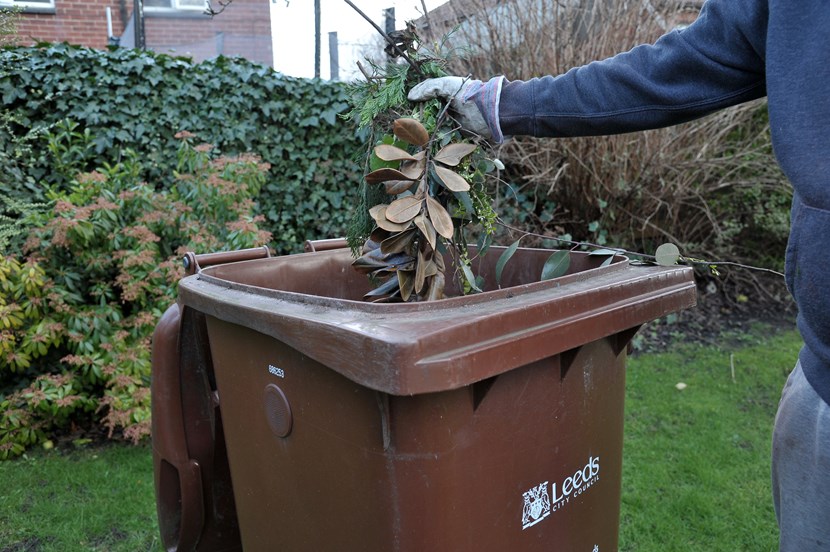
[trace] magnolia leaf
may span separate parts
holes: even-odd
[[[389,232],[379,228],[375,228],[365,242],[362,248],[362,254],[368,253],[369,251],[378,249],[380,248],[380,244],[384,239],[388,238],[390,234]]]
[[[394,223],[386,219],[381,220],[377,220],[376,222],[379,228],[386,230],[390,232],[401,232],[405,230],[410,226],[411,222],[401,223]]]
[[[388,296],[395,294],[399,291],[399,282],[396,276],[388,280],[378,287],[368,292],[364,295],[364,299],[368,298]]]
[[[394,121],[393,126],[393,134],[399,139],[412,145],[422,147],[428,143],[429,139],[429,134],[423,125],[417,120],[410,118],[401,118]]]
[[[411,180],[415,180],[423,175],[426,166],[426,162],[422,155],[420,159],[415,159],[411,161],[403,161],[400,165],[400,172],[405,175],[405,177]]]
[[[374,154],[383,161],[392,161],[415,160],[415,158],[409,153],[402,149],[392,145],[382,144],[374,147]]]
[[[443,268],[439,270],[439,266],[433,259],[428,260],[424,269],[425,275],[428,278],[434,276],[440,272],[443,272]],[[440,256],[437,258],[441,258]]]
[[[390,254],[403,252],[407,252],[407,248],[412,244],[415,238],[415,228],[410,228],[410,229],[393,235],[383,241],[380,248],[383,254]]]
[[[369,213],[372,217],[379,228],[391,232],[400,232],[409,227],[410,223],[409,221],[402,223],[396,223],[389,220],[386,215],[386,212],[389,206],[385,204],[379,204],[369,210]]]
[[[431,301],[444,298],[444,292],[445,280],[443,272],[438,272],[435,276],[431,278],[426,295],[426,300]]]
[[[506,264],[510,259],[516,252],[519,246],[520,239],[518,240],[506,248],[498,260],[496,266],[496,282],[500,287],[501,283],[501,279],[503,270]]]
[[[403,252],[393,253],[384,255],[383,258],[390,267],[397,270],[414,270],[414,266],[415,258]]]
[[[436,249],[437,234],[432,222],[422,214],[416,217],[413,221],[420,231],[425,236],[430,247],[434,250]]]
[[[478,287],[475,276],[472,271],[470,267],[466,264],[461,264],[462,271],[468,284],[469,284],[471,289],[476,292],[482,292],[482,290]]]
[[[445,271],[445,264],[443,255],[440,252],[436,251],[432,259],[436,264],[438,271],[442,273]]]
[[[548,258],[543,266],[541,277],[542,281],[559,277],[564,275],[567,273],[570,263],[570,252],[567,250],[561,250],[555,252]]]
[[[388,263],[383,259],[379,249],[373,249],[368,251],[353,261],[352,266],[359,272],[368,274],[387,267]]]
[[[416,294],[420,294],[423,290],[426,279],[426,271],[428,262],[423,252],[419,249],[415,272],[414,289]]]
[[[475,151],[478,147],[474,144],[462,143],[450,143],[441,149],[433,158],[436,161],[449,166],[457,166],[463,158]]]
[[[366,182],[369,184],[377,184],[394,180],[415,180],[411,179],[401,172],[395,169],[389,168],[382,168],[371,172],[364,177]]]
[[[427,196],[427,206],[429,217],[437,233],[443,237],[448,239],[452,238],[454,229],[451,217],[444,207],[437,201],[434,198]]]
[[[391,222],[400,224],[405,223],[409,223],[416,216],[420,213],[423,207],[423,198],[420,196],[410,195],[398,199],[391,203],[387,208],[385,213],[387,219]]]
[[[680,258],[680,252],[678,247],[671,243],[665,243],[658,247],[655,253],[655,259],[658,265],[665,266],[675,266]]]
[[[397,277],[401,293],[401,297],[404,301],[408,301],[414,289],[415,279],[415,272],[408,270],[398,270]]]
[[[377,221],[380,218],[385,218],[385,211],[389,204],[377,204],[368,210],[371,217]]]
[[[413,180],[391,180],[383,183],[385,188],[386,193],[390,195],[397,195],[402,193],[408,190],[413,184]]]
[[[468,191],[470,187],[469,183],[461,176],[457,173],[447,168],[436,165],[434,167],[437,176],[446,188],[454,192],[459,192]]]

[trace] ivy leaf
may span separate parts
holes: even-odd
[[[671,243],[665,243],[658,247],[655,253],[655,259],[658,265],[663,266],[675,266],[680,258],[680,252],[678,247]]]
[[[434,157],[434,161],[450,166],[457,166],[463,158],[475,151],[478,147],[474,144],[462,143],[450,143],[441,149]]]
[[[496,266],[496,281],[499,286],[501,285],[501,281],[503,270],[506,264],[512,257],[516,252],[519,246],[520,240],[518,240],[510,245],[502,254],[498,260]]]
[[[567,273],[570,263],[570,250],[559,250],[554,253],[548,258],[543,266],[541,276],[541,280],[543,281],[559,277],[564,275]]]
[[[399,118],[393,122],[393,132],[396,137],[403,141],[416,146],[423,147],[429,142],[429,134],[423,125],[417,120],[410,118]]]

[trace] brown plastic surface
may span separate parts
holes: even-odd
[[[169,551],[240,551],[241,545],[221,420],[214,398],[215,385],[207,342],[204,315],[174,304],[163,315],[155,330],[153,338],[153,375],[151,385],[152,407],[152,436],[157,510],[163,547]]]
[[[408,395],[459,388],[517,367],[634,327],[695,304],[695,288],[690,267],[631,266],[623,256],[609,266],[599,267],[604,257],[572,252],[571,274],[544,282],[537,281],[550,250],[520,249],[507,265],[503,274],[503,289],[494,289],[494,266],[502,251],[493,247],[478,270],[493,291],[434,302],[395,304],[372,304],[360,300],[369,287],[368,278],[350,268],[351,256],[346,248],[214,266],[179,282],[180,301],[201,312],[270,335],[359,384],[391,394]]]
[[[566,551],[607,552],[617,550],[626,345],[642,323],[695,304],[695,287],[689,267],[633,267],[622,257],[602,268],[602,257],[571,253],[571,273],[553,281],[537,282],[549,250],[519,250],[504,269],[504,289],[496,289],[492,276],[500,251],[494,248],[478,268],[491,292],[427,303],[379,305],[359,300],[368,287],[366,277],[352,271],[349,250],[333,250],[214,266],[180,281],[180,305],[205,317],[212,365],[216,379],[242,542],[245,550],[334,551]]]

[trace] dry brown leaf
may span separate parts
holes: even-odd
[[[442,205],[432,197],[427,197],[427,208],[429,215],[429,217],[437,233],[445,238],[449,239],[452,238],[454,227],[450,215]]]
[[[402,252],[410,253],[406,249],[411,245],[415,238],[415,229],[411,227],[411,229],[395,234],[382,241],[380,247],[381,251],[384,255]]]
[[[450,143],[442,148],[434,157],[434,160],[443,164],[450,166],[457,166],[463,158],[474,152],[477,148],[476,144],[460,143]]]
[[[413,161],[402,161],[400,167],[400,171],[407,179],[415,180],[422,176],[426,167],[426,161],[423,159],[417,159]]]
[[[429,139],[428,133],[422,124],[417,120],[410,118],[401,118],[394,121],[393,126],[393,134],[398,138],[412,145],[422,147],[428,143]]]
[[[458,192],[468,191],[470,187],[469,183],[461,176],[457,173],[450,169],[436,165],[435,170],[436,174],[449,191]]]
[[[377,184],[393,180],[415,180],[409,178],[398,170],[390,168],[382,168],[371,172],[365,176],[365,179],[368,184]]]
[[[395,146],[386,144],[382,144],[375,147],[374,150],[375,155],[380,159],[384,161],[390,161],[415,160],[416,158],[412,155],[404,150]]]
[[[370,216],[374,219],[377,226],[384,230],[391,232],[399,232],[404,230],[410,226],[410,222],[402,223],[396,223],[389,221],[386,215],[386,210],[388,209],[388,205],[384,204],[379,204],[370,209],[369,212]]]
[[[397,274],[402,301],[408,301],[414,289],[415,277],[414,271],[408,270],[398,270]]]
[[[422,234],[426,237],[428,243],[432,250],[435,250],[437,245],[437,237],[435,229],[429,218],[419,214],[413,221],[420,230]]]
[[[422,251],[419,248],[417,259],[414,283],[414,289],[416,294],[420,294],[423,289],[426,278],[426,269],[427,261]]]
[[[434,275],[430,280],[425,300],[430,301],[444,298],[444,293],[445,281],[443,272],[440,272]]]
[[[386,193],[390,195],[397,195],[402,193],[408,190],[413,184],[413,180],[391,180],[383,183],[385,188]]]
[[[400,224],[405,223],[409,223],[416,216],[420,213],[423,207],[423,198],[420,196],[410,195],[398,199],[392,202],[386,210],[385,214],[387,219],[392,222]]]

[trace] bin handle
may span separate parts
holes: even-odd
[[[267,246],[254,248],[201,254],[196,254],[192,252],[188,252],[184,255],[183,262],[185,268],[188,275],[192,275],[200,272],[202,268],[213,265],[265,258],[269,258],[271,254]]]
[[[330,250],[335,249],[346,248],[348,245],[346,238],[332,238],[334,239],[311,240],[305,240],[304,247],[305,252],[313,252]]]

